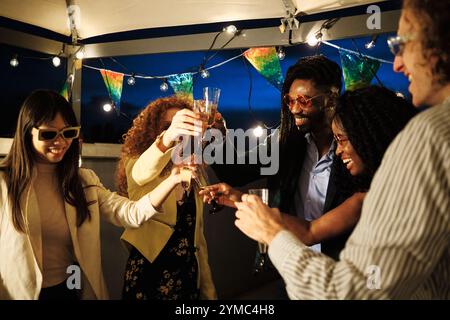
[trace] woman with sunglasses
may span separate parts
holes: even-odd
[[[408,102],[391,91],[381,87],[372,86],[370,87],[346,92],[339,98],[335,114],[332,123],[332,129],[337,146],[336,153],[352,177],[351,178],[338,176],[335,178],[350,181],[353,185],[347,185],[348,191],[356,191],[353,195],[338,206],[317,219],[310,221],[286,214],[281,213],[284,224],[288,230],[295,234],[305,245],[310,246],[352,231],[359,219],[364,198],[373,177],[389,144],[415,114],[415,110]],[[218,200],[229,206],[237,207],[235,203],[241,201],[242,193],[221,182],[221,184],[210,186],[200,193],[204,196],[205,201],[209,201],[211,196],[218,192],[226,195]],[[336,174],[346,174],[336,169]],[[278,209],[272,209],[279,213]]]
[[[56,92],[40,90],[34,92],[24,101],[19,114],[16,131],[10,151],[0,165],[0,270],[0,299],[40,299],[45,300],[108,299],[108,294],[102,273],[100,235],[100,217],[118,226],[135,228],[160,212],[161,205],[169,194],[181,181],[181,174],[175,170],[150,192],[141,194],[140,200],[131,201],[104,188],[93,170],[79,168],[80,146],[78,140],[80,129],[71,105]]]
[[[183,300],[216,299],[216,294],[208,261],[208,251],[203,230],[203,204],[198,194],[198,183],[190,183],[183,187],[179,185],[169,196],[162,206],[165,215],[156,215],[137,229],[128,229],[122,234],[122,239],[130,249],[130,255],[126,266],[123,293],[123,300]],[[192,100],[178,96],[157,99],[151,103],[134,119],[132,127],[125,136],[116,178],[119,191],[131,199],[137,199],[154,188],[165,179],[174,165],[172,155],[175,151],[180,136],[200,137],[202,127],[194,125],[195,121],[201,121],[200,116],[192,111]],[[197,165],[193,169],[197,170],[199,184],[205,184],[202,165]]]

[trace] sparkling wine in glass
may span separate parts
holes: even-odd
[[[268,258],[267,255],[268,248],[267,244],[258,242],[259,259],[257,260],[255,271],[258,272],[264,269],[265,266]],[[249,189],[247,193],[255,195],[257,196],[261,199],[264,204],[268,205],[269,203],[269,189],[265,188],[262,188],[258,189]]]
[[[217,111],[220,94],[221,91],[220,88],[210,87],[204,87],[203,89],[204,105],[204,111],[206,115],[207,113],[208,119],[208,125],[210,128],[213,124],[215,120],[215,115]]]

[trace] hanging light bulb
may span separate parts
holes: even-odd
[[[132,74],[127,80],[128,85],[133,86],[136,82],[135,75],[133,72]]]
[[[106,112],[110,112],[113,108],[113,105],[110,103],[105,103],[103,106],[103,110]]]
[[[14,55],[12,59],[10,61],[10,65],[13,67],[17,67],[19,64],[18,57],[17,53],[16,55]]]
[[[285,53],[283,47],[279,47],[278,52],[277,50],[277,55],[279,59],[279,60],[283,60],[285,57]]]
[[[201,68],[200,73],[201,77],[204,79],[209,78],[210,74],[208,70]]]
[[[319,32],[315,34],[310,34],[312,35],[308,36],[307,41],[308,45],[312,46],[316,46],[322,40],[322,36],[323,36],[321,32]]]
[[[54,66],[55,67],[59,67],[61,63],[61,58],[60,60],[59,56],[55,56],[52,58],[52,62]]]
[[[76,53],[75,55],[76,59],[81,60],[84,58],[84,51],[83,47],[80,47]]]
[[[82,51],[78,51],[75,56],[77,56],[75,57],[79,60],[82,60],[84,57],[84,53]]]
[[[370,42],[366,43],[365,46],[366,49],[373,49],[371,48],[375,47],[376,42],[378,35],[373,35]]]
[[[372,41],[371,41],[367,43],[366,42],[365,47],[367,49],[372,49],[375,45],[376,44]]]
[[[222,30],[230,34],[234,34],[238,31],[237,30],[236,26],[232,25],[230,25],[228,26]]]
[[[160,85],[160,89],[162,92],[166,92],[167,91],[169,87],[167,82],[166,79],[164,79],[162,84]]]
[[[258,138],[262,136],[263,134],[263,128],[260,125],[256,126],[253,130],[253,132],[254,136]]]

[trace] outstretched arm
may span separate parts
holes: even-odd
[[[241,201],[242,192],[238,190],[233,188],[229,185],[222,182],[217,184],[211,185],[205,187],[200,190],[199,195],[203,197],[203,202],[207,203],[211,203],[212,200],[215,200],[218,204],[223,205],[234,208],[236,208],[235,202]]]
[[[161,207],[163,203],[167,198],[175,187],[183,180],[188,178],[190,180],[191,176],[184,178],[184,175],[180,174],[180,169],[176,167],[172,169],[171,175],[164,180],[150,192],[144,195],[137,201],[132,201],[106,189],[101,183],[95,173],[90,170],[84,170],[84,175],[89,175],[89,186],[86,188],[95,188],[98,199],[98,204],[101,215],[109,222],[119,226],[134,228],[139,227],[141,224],[150,219],[157,213],[161,214]]]
[[[307,221],[304,219],[294,216],[282,213],[281,216],[287,229],[293,233],[301,242],[308,246],[314,245],[323,241],[341,234],[353,228],[357,223],[361,214],[362,204],[366,193],[361,192],[353,195],[337,207],[329,211],[319,218],[312,221]]]
[[[164,202],[175,187],[184,180],[188,180],[184,182],[189,182],[191,178],[191,174],[195,174],[195,167],[188,167],[192,170],[188,176],[181,174],[181,170],[187,170],[185,165],[183,169],[177,166],[174,166],[169,177],[164,180],[154,189],[149,193],[150,201],[152,205],[157,211],[161,211],[161,207]]]

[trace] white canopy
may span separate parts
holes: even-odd
[[[279,18],[286,16],[286,5],[294,9],[296,13],[303,12],[310,14],[377,2],[372,0],[342,0],[338,1],[324,0],[125,0],[73,0],[68,2],[75,7],[75,22],[79,37],[83,39],[112,33],[151,28],[166,27],[245,20]],[[66,0],[0,0],[0,15],[4,17],[47,29],[66,36],[71,35]]]

